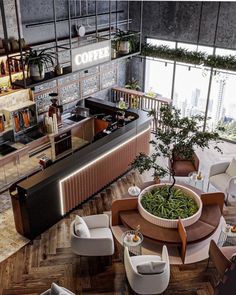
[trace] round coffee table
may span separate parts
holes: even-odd
[[[221,229],[221,231],[218,242],[218,246],[235,246],[236,244],[236,233],[231,232],[231,228],[234,226],[227,227],[227,225],[223,225]]]

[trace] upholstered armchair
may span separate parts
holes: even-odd
[[[231,195],[236,196],[236,160],[234,159],[231,161],[215,163],[210,167],[208,185],[208,189],[209,191],[209,186],[210,184],[214,186],[217,189],[221,191],[225,194],[226,200],[227,203],[229,195]]]
[[[128,248],[126,247],[124,251],[124,261],[127,278],[129,282],[130,286],[136,293],[141,294],[160,294],[164,292],[167,288],[169,283],[170,275],[170,271],[169,258],[167,248],[164,244],[162,251],[162,256],[154,255],[144,255],[134,256],[130,257]],[[150,263],[161,262],[165,262],[165,265],[163,271],[159,273],[151,273],[147,274],[147,273],[143,274],[138,271],[140,266],[140,265]]]
[[[114,254],[114,243],[112,233],[109,227],[109,219],[108,215],[104,214],[97,214],[99,215],[94,215],[83,217],[76,216],[82,221],[80,228],[80,233],[76,232],[76,219],[71,224],[70,230],[71,238],[71,247],[73,252],[79,255],[84,256],[108,256]]]
[[[198,171],[199,167],[199,160],[196,154],[194,152],[193,157],[193,158],[189,160],[183,159],[182,158],[177,156],[173,156],[173,165],[172,167],[174,171],[175,175],[175,176],[186,177],[192,172]],[[169,166],[170,168],[170,164],[169,162]]]

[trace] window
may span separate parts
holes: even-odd
[[[184,64],[180,64],[182,65],[177,64],[176,67],[175,83],[174,90],[173,103],[177,108],[181,110],[181,115],[183,116],[204,115],[205,113],[207,99],[208,85],[209,85],[210,71],[206,71],[203,75],[202,67],[195,67],[190,65]]]
[[[173,103],[181,112],[182,116],[191,116],[199,114],[209,118],[206,128],[209,130],[214,130],[219,127],[224,127],[225,130],[220,132],[222,138],[232,140],[236,142],[236,72],[232,72],[224,70],[215,69],[211,70],[210,68],[179,62],[174,63],[173,61],[155,58],[146,58],[145,83],[145,92],[152,91],[164,97],[170,98],[173,93]],[[209,46],[204,46],[200,45],[161,40],[147,39],[147,42],[157,46],[162,45],[166,45],[172,48],[183,48],[192,51],[196,50],[203,52],[209,55],[214,53],[214,48]],[[215,55],[236,55],[236,50],[216,48]],[[212,81],[209,100],[208,95],[211,72],[212,74]],[[209,108],[206,110],[206,105]]]

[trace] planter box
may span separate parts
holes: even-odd
[[[172,185],[168,183],[164,183],[162,184],[156,184],[148,187],[143,190],[140,194],[138,198],[138,208],[139,212],[143,218],[152,223],[159,226],[167,228],[177,228],[178,226],[178,219],[167,219],[155,216],[144,209],[141,203],[141,200],[145,193],[153,189],[153,188],[165,185]],[[198,210],[195,214],[187,218],[181,219],[182,222],[184,226],[185,227],[189,226],[193,224],[200,218],[202,210],[202,203],[201,199],[195,192],[188,188],[184,186],[180,185],[175,185],[175,188],[179,188],[180,189],[187,194],[190,198],[194,199],[197,204],[199,209]]]

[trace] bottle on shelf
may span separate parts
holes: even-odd
[[[5,119],[4,121],[5,117],[4,119],[4,114],[0,114],[0,132],[3,132],[5,129],[5,125],[4,123]]]
[[[17,112],[16,112],[13,114],[14,120],[15,131],[16,133],[20,131],[20,125],[19,118]]]
[[[1,69],[1,75],[6,75],[6,71],[5,64],[2,59],[0,67]]]

